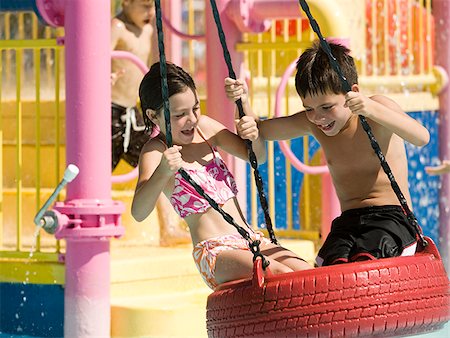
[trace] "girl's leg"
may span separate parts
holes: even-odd
[[[270,259],[275,261],[288,267],[294,271],[304,270],[313,268],[313,266],[303,260],[291,251],[283,247],[276,245],[272,243],[262,244],[260,249],[262,254]]]
[[[217,257],[215,267],[215,278],[217,283],[220,284],[229,281],[252,277],[253,273],[253,255],[250,251],[237,249],[235,250],[229,250],[220,252]],[[269,268],[272,273],[275,274],[285,273],[294,271],[292,268],[270,257],[265,256],[270,262]]]

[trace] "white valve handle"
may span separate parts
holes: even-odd
[[[68,183],[72,181],[78,174],[79,173],[79,169],[76,165],[72,164],[69,164],[64,173],[63,180],[67,182]]]

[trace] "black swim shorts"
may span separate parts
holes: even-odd
[[[391,257],[414,254],[417,243],[416,229],[409,222],[405,214],[400,206],[390,205],[384,206],[373,206],[364,208],[348,210],[344,212],[332,222],[331,230],[320,250],[316,259],[316,263],[320,266],[363,260]]]

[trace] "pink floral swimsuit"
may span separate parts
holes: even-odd
[[[215,148],[210,146],[215,157],[203,167],[196,169],[184,169],[194,181],[202,187],[206,194],[220,205],[222,205],[230,199],[235,197],[238,191],[234,178],[224,162]],[[230,234],[204,240],[196,244],[193,249],[193,258],[200,273],[206,284],[213,290],[218,284],[215,279],[215,265],[218,253],[229,250],[250,250],[247,241],[240,234]],[[183,218],[193,214],[204,213],[211,207],[207,200],[205,199],[177,172],[175,175],[174,189],[171,196],[170,201],[176,212]],[[259,239],[265,244],[271,243],[260,231],[254,232],[250,229],[252,239]]]
[[[214,158],[203,167],[196,169],[184,169],[194,181],[202,187],[206,194],[212,198],[217,204],[222,205],[231,198],[235,197],[238,192],[234,178],[217,151],[212,147]],[[174,188],[170,200],[176,212],[183,218],[187,217],[192,214],[203,213],[211,207],[207,200],[202,197],[194,188],[191,184],[182,178],[181,174],[178,171],[175,175],[175,181]]]

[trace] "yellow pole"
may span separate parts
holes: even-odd
[[[378,32],[377,21],[377,0],[372,0],[371,15],[372,13],[372,28],[371,32],[372,36],[372,68],[372,76],[379,75],[378,58],[377,52],[378,54],[377,43]]]
[[[423,47],[424,43],[423,38],[424,28],[422,11],[423,7],[423,1],[419,0],[417,4],[417,10],[419,17],[419,64],[420,74],[422,75],[424,72],[424,51]]]
[[[22,154],[22,113],[21,90],[21,75],[22,57],[23,53],[22,49],[18,49],[20,50],[16,50],[16,133],[17,137],[16,156],[16,228],[17,235],[16,240],[16,250],[21,252],[22,240],[22,171],[23,161]]]
[[[3,77],[3,64],[2,49],[0,49],[0,163],[4,164],[3,163],[3,122],[2,103],[2,99]],[[0,165],[0,249],[3,245],[3,211],[4,207],[3,194],[3,165]]]
[[[432,72],[433,63],[432,56],[432,46],[431,25],[431,0],[426,0],[426,29],[427,35],[426,33],[427,40],[426,38],[427,52],[427,72]]]

